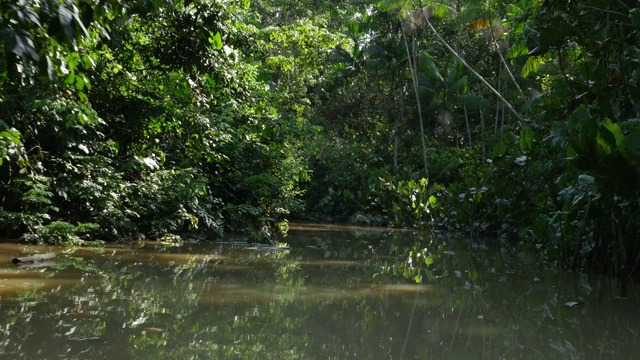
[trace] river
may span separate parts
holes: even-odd
[[[289,235],[281,240],[290,249],[280,250],[248,247],[231,242],[188,242],[179,248],[142,242],[134,245],[112,244],[100,249],[40,247],[9,242],[0,242],[0,359],[453,359],[636,359],[640,354],[640,304],[637,285],[630,283],[627,297],[619,297],[619,283],[610,279],[563,272],[544,262],[540,255],[527,253],[516,247],[458,236],[383,229],[304,224],[292,224]],[[52,251],[58,253],[56,261],[27,267],[11,264],[12,257]]]

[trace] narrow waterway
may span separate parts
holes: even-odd
[[[166,247],[143,242],[134,246],[110,245],[102,249],[67,249],[30,246],[8,242],[0,243],[0,359],[462,359],[636,359],[640,354],[640,305],[637,286],[630,285],[627,298],[620,298],[617,282],[560,272],[547,266],[536,256],[481,241],[444,235],[432,236],[411,232],[380,229],[292,224],[289,236],[281,240],[289,250],[248,247],[231,242],[215,243],[188,243],[180,247]],[[11,264],[14,257],[54,251],[58,254],[56,261],[27,267]]]

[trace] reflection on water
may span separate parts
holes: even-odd
[[[616,283],[603,279],[590,279],[541,268],[539,259],[492,246],[472,246],[469,241],[441,236],[436,241],[414,232],[391,232],[385,229],[349,228],[330,226],[294,225],[286,239],[291,251],[252,250],[228,244],[191,244],[179,248],[110,246],[102,250],[82,249],[64,252],[59,249],[0,242],[0,359],[441,359],[636,359],[639,353],[640,309],[635,285],[628,299],[616,298]],[[383,269],[418,267],[419,263],[406,263],[415,249],[436,252],[431,268],[436,276],[424,277],[423,284],[415,285]],[[38,267],[19,267],[10,263],[13,256],[58,251],[57,262]],[[572,301],[584,303],[573,307],[563,305]]]

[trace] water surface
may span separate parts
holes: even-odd
[[[173,248],[146,243],[135,246],[111,245],[103,249],[61,249],[0,242],[0,359],[434,359],[634,359],[640,357],[640,310],[637,287],[631,284],[627,298],[620,298],[617,282],[558,272],[535,256],[513,249],[458,237],[376,229],[294,224],[286,241],[291,250],[252,249],[229,243],[195,243]],[[34,267],[20,267],[11,263],[12,257],[57,251],[57,262]]]

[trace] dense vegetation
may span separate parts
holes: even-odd
[[[502,238],[515,244],[541,249],[548,259],[566,267],[584,267],[630,275],[640,260],[640,212],[638,177],[640,173],[640,66],[640,9],[636,1],[472,0],[413,1],[381,0],[323,1],[243,0],[153,0],[24,0],[0,3],[0,214],[1,235],[51,243],[82,243],[88,239],[123,240],[146,238],[178,241],[183,236],[214,238],[233,231],[263,242],[286,230],[286,219],[295,219],[454,230]]]

